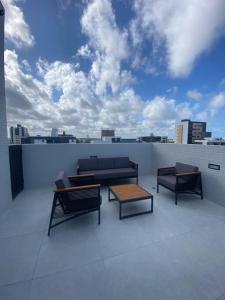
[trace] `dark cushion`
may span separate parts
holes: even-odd
[[[98,207],[101,205],[101,197],[99,197],[98,190],[99,189],[86,189],[88,190],[83,190],[71,192],[68,193],[68,197],[69,197],[67,204],[67,209],[70,211],[79,211],[97,208]]]
[[[163,186],[167,187],[172,190],[175,191],[176,183],[176,176],[170,175],[165,175],[163,176],[159,176],[157,177],[158,183],[159,184],[163,185]]]
[[[55,182],[56,187],[60,189],[61,188],[70,187],[71,185],[69,181],[67,176],[66,175],[64,171],[60,171],[58,174],[56,179]]]
[[[159,176],[157,177],[158,183],[172,190],[173,191],[177,190],[178,191],[183,191],[187,190],[192,189],[188,181],[185,177],[179,177],[178,180],[177,187],[176,184],[176,176],[172,175],[165,175],[163,176]]]
[[[95,179],[99,180],[108,179],[118,178],[129,177],[135,177],[137,176],[137,172],[135,169],[131,168],[119,168],[121,169],[116,169],[98,170],[93,170],[93,172],[95,175]],[[80,173],[83,174],[89,173],[86,171],[84,171]]]
[[[127,157],[116,157],[118,158],[114,158],[114,166],[116,169],[123,168],[129,168],[129,158]]]
[[[101,159],[97,159],[97,169],[100,170],[109,169],[113,169],[114,167],[114,159],[112,158],[99,158]]]
[[[176,162],[176,174],[185,173],[197,172],[198,171],[198,167],[196,166],[191,165],[187,164],[183,164],[183,163]]]
[[[94,158],[91,158],[89,159],[78,159],[78,163],[80,170],[86,171],[95,170],[99,167],[97,167],[97,163],[98,159]]]

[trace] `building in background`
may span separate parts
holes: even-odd
[[[58,135],[58,128],[52,128],[51,133],[51,137],[57,137]]]
[[[138,138],[139,142],[146,142],[151,143],[149,142],[153,143],[157,142],[162,143],[167,143],[168,141],[168,137],[166,136],[156,136],[153,134],[149,135],[151,136],[143,136]]]
[[[225,146],[225,139],[221,138],[206,138],[203,140],[196,140],[195,142],[196,144],[209,145],[221,145]]]
[[[76,137],[75,137],[72,135],[60,135],[56,137],[48,136],[42,136],[39,135],[35,136],[31,136],[24,138],[22,138],[21,143],[24,144],[42,144],[59,143],[76,143]]]
[[[115,138],[115,130],[111,129],[102,129],[101,132],[101,141],[104,143],[112,143],[112,139]]]
[[[211,136],[211,132],[207,132],[206,129],[206,122],[204,122],[192,121],[188,119],[185,119],[180,122],[176,124],[176,135],[175,139],[177,144],[195,144],[197,140],[203,140],[206,138],[210,138]]]
[[[28,130],[27,128],[22,126],[19,124],[17,124],[17,127],[10,127],[10,143],[13,144],[21,144],[21,140],[22,138],[26,138],[29,137]]]
[[[134,138],[127,138],[116,137],[112,138],[112,143],[137,143],[139,142],[138,139]]]
[[[70,134],[66,134],[64,130],[63,133],[64,134],[59,134],[56,136],[43,136],[39,135],[35,136],[30,136],[22,138],[21,141],[22,144],[41,144],[60,143],[76,143],[76,137]]]

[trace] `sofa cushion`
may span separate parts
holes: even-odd
[[[95,170],[99,167],[97,167],[97,163],[98,159],[94,158],[89,158],[91,159],[78,159],[78,163],[79,167],[80,170],[85,171]]]
[[[110,179],[124,177],[136,177],[137,175],[137,171],[131,168],[121,168],[119,169],[115,169],[99,170],[95,170],[91,171],[95,174],[95,179],[100,180],[106,179]],[[85,171],[84,171],[80,173],[82,174],[86,174],[89,172]]]
[[[183,164],[183,163],[176,162],[176,174],[185,173],[197,172],[198,171],[198,167],[196,166],[191,165],[187,164]]]
[[[113,169],[114,167],[114,159],[112,158],[100,158],[98,159],[97,160],[97,169],[100,170],[109,169]]]
[[[114,158],[114,166],[116,169],[123,168],[129,168],[129,158],[127,157],[116,157],[118,158]]]

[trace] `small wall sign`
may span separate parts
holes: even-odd
[[[209,169],[218,170],[220,170],[220,165],[216,164],[209,163],[208,166]]]

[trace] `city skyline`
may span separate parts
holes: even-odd
[[[225,58],[225,42],[224,37],[225,29],[225,5],[223,0],[209,1],[180,1],[174,0],[167,3],[161,0],[111,1],[107,0],[81,1],[33,1],[24,1],[4,0],[6,14],[5,71],[8,127],[21,122],[33,134],[47,134],[54,126],[78,136],[97,135],[102,128],[115,128],[117,135],[134,137],[148,135],[153,132],[157,135],[166,135],[174,138],[176,122],[184,118],[208,122],[208,129],[217,137],[225,136],[225,76],[224,72]]]

